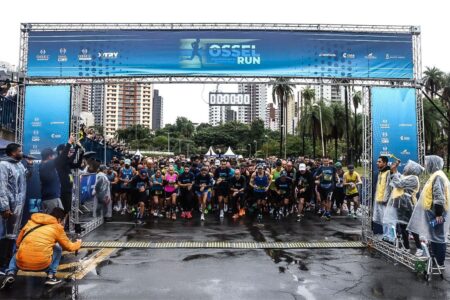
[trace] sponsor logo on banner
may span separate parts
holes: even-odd
[[[319,56],[322,57],[335,57],[338,56],[334,53],[320,53]]]
[[[410,139],[410,137],[408,136],[402,136],[404,135],[400,136],[400,140],[403,141],[409,141]]]
[[[387,53],[386,52],[385,59],[388,60],[392,60],[396,59],[397,60],[404,59],[407,57],[400,55],[394,55]]]
[[[344,52],[342,55],[343,58],[350,59],[355,59],[356,56],[354,55],[356,54]]]
[[[41,127],[42,125],[42,123],[38,117],[34,118],[34,119],[31,124],[32,127]]]
[[[367,59],[370,60],[378,59],[377,58],[372,52],[370,53],[364,57]]]
[[[411,154],[409,150],[405,149],[402,151],[401,150],[401,154],[404,155],[410,155]]]
[[[66,123],[63,121],[53,121],[49,123],[51,124],[49,125],[63,125]]]
[[[78,60],[81,61],[88,61],[92,60],[92,58],[90,54],[88,54],[88,49],[85,48],[81,50],[81,54],[78,55]]]
[[[98,58],[109,59],[114,59],[118,58],[119,52],[98,52]]]
[[[67,52],[66,48],[60,48],[58,58],[58,62],[67,62],[68,59],[66,53]]]
[[[205,40],[197,38],[195,39],[180,39],[180,49],[182,53],[180,57],[180,65],[184,68],[201,68],[205,66],[238,65],[261,65],[261,57],[258,51],[257,45],[250,40],[245,39],[213,39],[209,38]]]
[[[61,138],[61,134],[51,134],[51,138],[53,139],[57,139]]]
[[[36,57],[37,61],[48,61],[50,57],[47,53],[46,55],[46,51],[45,49],[41,49],[39,52],[38,56],[37,54]]]

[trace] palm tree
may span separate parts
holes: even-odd
[[[423,78],[425,86],[426,89],[428,94],[429,94],[432,100],[435,96],[438,91],[442,88],[445,75],[446,74],[439,69],[435,67],[429,68],[431,67],[426,67],[426,69],[424,72],[424,78]]]
[[[450,120],[450,73],[444,75],[442,79],[442,103],[446,110],[447,114],[447,119]],[[447,122],[446,126],[447,128],[446,133],[447,131],[447,165],[446,168],[448,173],[450,169],[450,122]]]
[[[357,163],[357,158],[358,140],[359,137],[357,129],[358,129],[357,122],[357,110],[362,100],[362,96],[361,91],[357,91],[353,96],[352,99],[354,110],[354,144],[353,148],[355,149],[354,153],[355,163]]]
[[[339,103],[332,103],[330,107],[331,113],[331,125],[332,123],[331,132],[331,136],[334,140],[335,156],[334,158],[336,162],[338,159],[338,140],[342,138],[344,134],[343,126],[342,125],[345,121],[345,111],[344,107],[342,103],[338,102]]]
[[[282,153],[283,141],[286,128],[284,120],[284,111],[289,97],[293,96],[293,89],[290,83],[288,78],[280,77],[273,83],[272,98],[274,104],[279,104],[280,114],[280,136],[279,155],[280,159],[282,157]]]
[[[436,152],[435,145],[435,140],[443,130],[442,117],[435,107],[428,101],[424,101],[423,104],[424,126],[425,136],[425,149],[428,150],[426,154],[432,154]],[[439,107],[442,112],[443,110],[442,105],[438,102],[434,103]]]
[[[308,113],[308,109],[309,109],[312,103],[315,98],[315,90],[313,89],[309,86],[307,86],[301,93],[303,101],[301,104],[301,116],[300,120],[301,120],[306,117]],[[302,127],[302,155],[305,155],[305,144],[306,126],[306,122],[303,122]]]

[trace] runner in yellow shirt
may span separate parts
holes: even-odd
[[[343,183],[345,190],[346,198],[345,202],[349,210],[349,215],[356,219],[356,212],[359,207],[359,198],[358,185],[362,185],[362,181],[360,176],[354,169],[354,165],[348,165],[348,171],[344,173],[343,179]],[[353,212],[351,209],[350,202],[353,202],[354,206]]]

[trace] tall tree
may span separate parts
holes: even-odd
[[[331,136],[334,140],[334,160],[337,161],[338,159],[338,141],[343,137],[344,133],[344,129],[343,125],[345,121],[345,110],[343,104],[339,102],[335,102],[330,105],[331,113],[331,124],[332,122]]]
[[[276,79],[277,80],[273,83],[272,98],[273,102],[275,105],[278,103],[280,111],[280,136],[279,153],[279,157],[282,158],[284,136],[286,129],[284,118],[284,111],[289,97],[293,96],[293,89],[288,78],[281,77]]]
[[[353,147],[354,151],[353,155],[354,155],[355,164],[357,164],[358,159],[357,158],[358,144],[358,140],[360,137],[358,133],[357,114],[357,110],[362,100],[362,96],[361,91],[358,91],[352,95],[352,100],[354,111],[354,143]]]
[[[301,113],[300,120],[307,117],[310,107],[315,98],[315,90],[313,89],[309,86],[307,86],[301,93],[302,97],[301,106]],[[302,155],[305,155],[305,144],[306,126],[306,122],[303,122],[302,125],[301,129],[302,135]]]
[[[436,95],[436,94],[442,87],[445,74],[444,72],[439,69],[435,67],[429,68],[431,67],[426,67],[426,69],[424,72],[424,81],[425,87],[429,96],[430,96],[433,100]]]

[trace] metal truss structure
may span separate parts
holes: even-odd
[[[75,233],[75,224],[79,223],[80,185],[80,179],[78,170],[74,170],[73,178],[74,178],[72,194],[72,204],[70,213],[69,217],[70,219],[69,228],[71,233]],[[81,89],[80,85],[73,85],[71,91],[71,122],[70,124],[71,128],[71,132],[79,133],[80,127],[81,100]],[[77,159],[81,159],[79,156]]]
[[[420,26],[363,25],[319,24],[231,23],[156,23],[152,24],[140,23],[86,23],[82,24],[70,23],[29,23],[21,25],[21,36],[19,69],[23,74],[27,74],[28,45],[29,31],[87,31],[110,30],[149,30],[170,31],[193,30],[216,30],[293,31],[316,31],[377,33],[412,34],[413,48],[414,79],[341,78],[289,77],[291,85],[320,85],[359,86],[363,88],[362,96],[363,124],[363,152],[362,159],[367,177],[362,192],[362,228],[363,242],[372,246],[379,251],[408,267],[412,268],[414,261],[413,256],[402,252],[391,244],[374,239],[372,232],[372,159],[373,155],[372,140],[373,132],[371,114],[371,87],[413,88],[417,90],[416,95],[419,160],[422,164],[425,152],[424,145],[423,106],[418,93],[422,85],[421,47]],[[170,74],[166,76],[104,77],[67,78],[59,77],[24,78],[25,85],[72,85],[72,132],[79,132],[79,115],[81,108],[80,85],[134,83],[147,83],[168,84],[172,83],[201,84],[215,83],[226,84],[252,83],[257,84],[273,84],[277,78],[264,76],[239,76],[231,73],[226,76],[174,76]],[[79,177],[77,173],[75,177],[72,212],[70,216],[72,230],[74,224],[79,222]],[[21,143],[23,139],[23,122],[24,88],[19,97],[16,140]],[[103,222],[103,218],[97,218],[85,224],[85,234],[93,230]]]
[[[371,215],[372,209],[372,159],[373,155],[372,138],[371,102],[370,95],[371,91],[369,87],[365,86],[362,90],[362,110],[363,132],[363,139],[362,143],[363,147],[362,159],[365,177],[365,183],[362,188],[361,206],[362,212],[362,234],[363,238],[367,243],[366,237],[372,233],[372,213]]]

